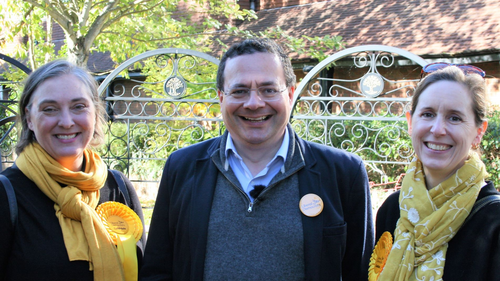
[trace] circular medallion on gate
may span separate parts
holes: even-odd
[[[185,81],[181,78],[176,76],[172,76],[165,81],[164,88],[165,93],[170,96],[174,98],[180,98],[184,96],[186,91],[187,86]]]
[[[381,94],[384,88],[384,82],[382,78],[379,74],[373,73],[367,73],[361,80],[360,87],[361,85],[361,91],[365,96],[372,97],[372,98],[376,97]]]

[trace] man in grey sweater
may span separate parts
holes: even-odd
[[[221,59],[217,76],[217,85],[223,119],[227,130],[222,136],[176,151],[169,157],[165,166],[153,215],[142,269],[140,275],[142,280],[366,280],[368,263],[374,242],[374,235],[368,181],[363,162],[355,155],[333,148],[305,141],[299,138],[288,123],[293,104],[295,77],[290,60],[279,45],[268,39],[249,39],[230,48]]]

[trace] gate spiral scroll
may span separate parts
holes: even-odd
[[[403,165],[409,163],[414,155],[405,117],[414,90],[419,80],[421,66],[427,64],[419,57],[399,49],[385,46],[372,45],[348,49],[330,57],[313,68],[301,82],[295,94],[295,105],[291,120],[292,124],[302,138],[352,152],[358,155],[378,172],[383,173],[384,168],[377,168],[378,165],[394,164]]]

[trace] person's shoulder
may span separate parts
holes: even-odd
[[[475,233],[500,233],[500,192],[497,191],[492,183],[488,181],[488,184],[482,188],[475,204],[469,216],[466,220],[462,228],[464,233],[468,229]]]
[[[10,182],[15,182],[29,180],[22,172],[20,169],[15,166],[11,166],[13,167],[9,167],[2,171],[1,174],[8,178]]]
[[[131,185],[130,181],[126,175],[121,171],[116,169],[108,169],[108,176],[106,182],[106,183],[113,182],[113,185],[121,186],[120,185],[126,186],[129,184]]]
[[[0,181],[0,199],[1,205],[5,205],[9,203],[4,204],[4,200],[6,203],[7,197],[6,197],[10,190],[14,191],[16,184],[12,185],[12,181],[16,182],[16,179],[20,177],[19,176],[17,172],[17,171],[21,172],[17,169],[11,168],[6,168],[8,169],[4,170],[0,173],[3,177],[2,181]]]
[[[389,206],[387,207],[399,206],[399,200],[400,190],[398,190],[394,192],[387,196],[382,206]]]
[[[394,216],[399,217],[399,200],[400,190],[398,190],[394,192],[387,196],[380,206],[377,211],[377,219],[378,221],[380,217],[392,217]]]
[[[478,196],[478,200],[490,195],[500,195],[500,192],[497,190],[492,181],[486,181],[486,185],[482,187]]]
[[[391,233],[393,233],[396,226],[397,222],[400,217],[399,201],[399,197],[400,191],[394,192],[387,196],[384,201],[378,209],[376,213],[376,240],[377,242],[383,232],[388,231]]]
[[[496,189],[492,181],[488,181],[486,185],[481,190],[479,194],[476,202],[474,208],[482,207],[478,210],[476,216],[478,217],[491,216],[500,223],[500,192],[496,190]]]

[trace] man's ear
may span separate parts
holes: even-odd
[[[219,103],[222,104],[224,97],[224,93],[219,89],[217,89],[218,99],[219,97]]]
[[[412,129],[412,116],[411,111],[407,111],[406,113],[406,117],[408,126],[408,132],[411,137]]]
[[[290,86],[288,92],[290,105],[293,106],[294,98],[294,96],[296,88],[294,86]]]

